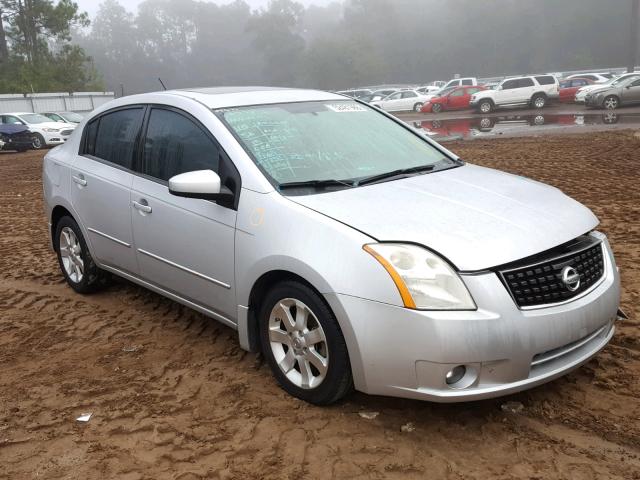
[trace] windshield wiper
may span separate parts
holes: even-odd
[[[282,190],[287,189],[304,188],[308,187],[313,188],[323,188],[335,186],[355,187],[354,181],[346,180],[326,179],[324,180],[319,180],[299,181],[289,182],[283,183],[279,185],[279,189]]]
[[[415,173],[428,172],[434,170],[436,165],[434,164],[427,164],[429,165],[424,165],[407,168],[399,169],[384,173],[367,177],[362,178],[355,183],[355,186],[359,186],[377,182],[378,181],[398,176],[407,175]]]

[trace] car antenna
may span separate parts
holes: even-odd
[[[166,86],[165,85],[160,77],[158,77],[158,80],[162,86],[165,91],[167,90]]]

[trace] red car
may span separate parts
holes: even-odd
[[[573,102],[575,98],[575,95],[579,88],[584,86],[593,84],[595,82],[591,79],[578,77],[576,78],[568,79],[560,81],[559,88],[559,102]]]
[[[431,112],[436,113],[445,110],[468,109],[471,97],[471,96],[479,91],[487,89],[483,86],[461,86],[445,92],[442,96],[432,98],[432,99],[424,104],[421,110],[422,112],[427,113]]]

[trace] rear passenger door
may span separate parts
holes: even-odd
[[[536,86],[532,78],[525,77],[518,80],[518,88],[514,90],[515,93],[514,98],[514,102],[519,103],[528,103],[535,92]]]
[[[234,244],[237,200],[234,205],[222,205],[206,200],[173,196],[168,189],[168,180],[177,174],[193,171],[210,169],[218,173],[223,184],[239,195],[240,179],[234,166],[207,129],[186,113],[169,107],[151,107],[147,115],[146,125],[136,168],[139,174],[133,180],[131,206],[134,239],[141,277],[150,283],[228,318],[235,318],[236,312],[234,277]]]
[[[130,210],[130,190],[133,180],[132,165],[134,153],[144,115],[144,106],[134,106],[111,111],[99,116],[85,126],[79,152],[71,168],[71,196],[73,206],[79,216],[80,221],[87,231],[92,255],[101,263],[132,274],[137,274],[138,268],[133,245]]]

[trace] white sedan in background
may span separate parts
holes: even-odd
[[[0,123],[5,124],[15,124],[27,126],[33,134],[33,149],[40,149],[46,146],[53,146],[65,143],[75,129],[76,124],[56,122],[43,115],[35,113],[24,112],[22,113],[9,113],[0,115]]]
[[[414,90],[404,90],[392,94],[380,100],[373,102],[372,105],[388,112],[399,111],[411,111],[420,112],[424,103],[429,99],[424,95]]]

